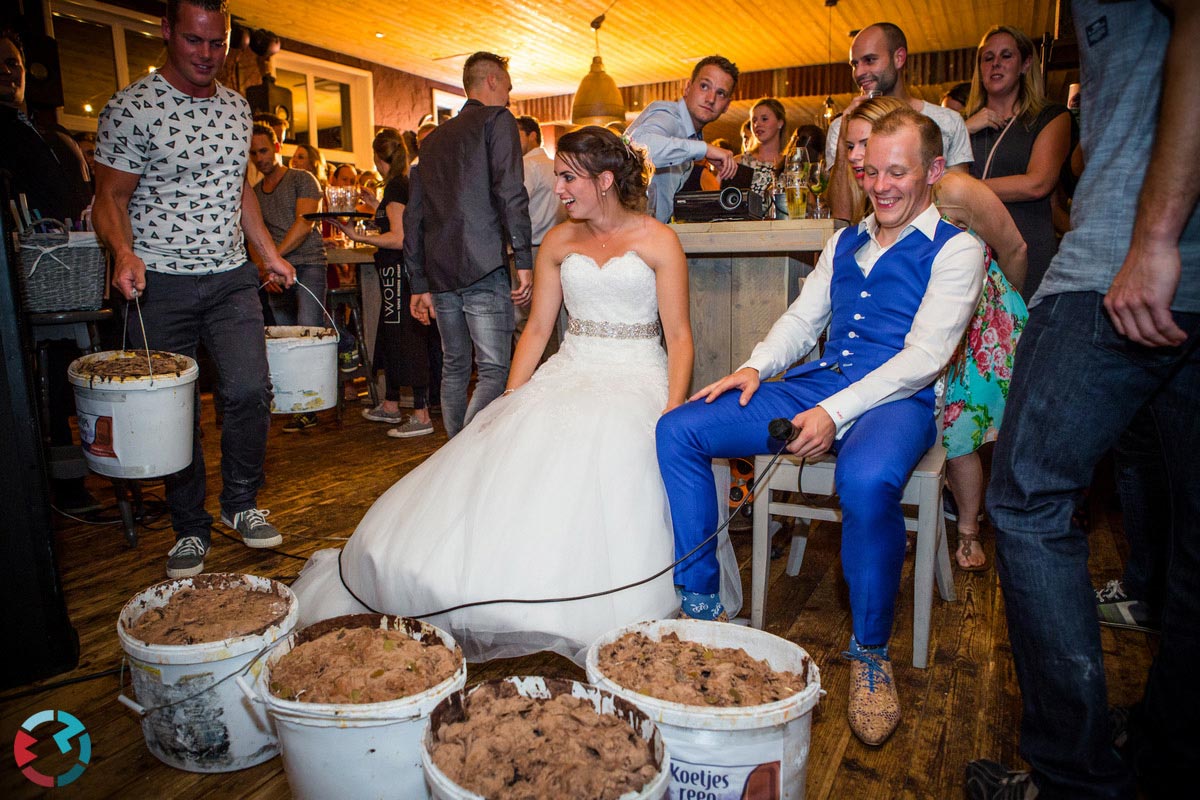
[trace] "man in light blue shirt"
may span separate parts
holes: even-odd
[[[739,77],[738,67],[723,56],[711,55],[698,61],[679,101],[654,101],[634,120],[627,132],[631,141],[646,148],[655,171],[649,190],[648,210],[661,222],[669,222],[673,212],[674,198],[690,173],[695,162],[706,158],[722,180],[732,177],[738,168],[732,152],[705,142],[701,134],[704,126],[720,117],[729,105]]]

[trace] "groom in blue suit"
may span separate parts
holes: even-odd
[[[840,230],[829,240],[798,298],[738,371],[702,389],[686,404],[661,418],[657,430],[658,460],[671,507],[677,558],[690,550],[717,528],[717,500],[711,476],[711,459],[777,452],[782,444],[767,433],[771,419],[788,418],[799,433],[786,449],[808,459],[832,450],[838,455],[836,478],[843,514],[842,564],[849,589],[854,631],[847,654],[855,671],[849,709],[852,730],[867,744],[881,744],[898,725],[900,711],[887,650],[907,538],[899,499],[910,472],[936,438],[934,383],[954,353],[979,299],[985,268],[983,247],[972,236],[942,220],[932,202],[932,188],[946,168],[937,124],[914,111],[902,108],[875,123],[866,151],[864,187],[876,211],[857,227]],[[677,567],[674,581],[682,588],[684,615],[712,619],[722,613],[714,542]],[[788,369],[815,345],[826,324],[830,335],[821,359]],[[783,380],[759,383],[783,372]]]

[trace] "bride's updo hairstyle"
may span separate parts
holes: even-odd
[[[647,202],[647,190],[653,170],[642,149],[630,143],[624,138],[605,128],[594,126],[587,126],[566,134],[557,141],[556,152],[576,170],[593,178],[608,170],[615,176],[613,186],[622,205],[631,211],[640,212],[645,210]]]

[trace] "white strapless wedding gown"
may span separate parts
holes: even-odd
[[[341,568],[346,582],[362,600],[381,612],[418,616],[463,603],[498,598],[552,598],[601,591],[648,577],[674,561],[670,515],[655,456],[654,427],[667,401],[666,354],[657,335],[645,335],[657,322],[655,274],[632,250],[601,265],[586,256],[571,253],[560,265],[564,300],[579,333],[568,333],[559,351],[519,390],[490,404],[462,432],[382,495],[366,514],[345,547]],[[586,600],[540,604],[500,603],[425,618],[452,633],[472,661],[553,650],[580,662],[589,643],[616,626],[672,616],[679,604],[670,572],[640,587]],[[363,609],[340,582],[336,549],[316,552],[293,587],[299,599],[302,624]],[[740,606],[740,576],[727,535],[721,535],[722,598],[733,614]]]

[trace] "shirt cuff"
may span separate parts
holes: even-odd
[[[840,439],[848,428],[865,410],[863,402],[854,392],[852,387],[848,387],[821,401],[817,405],[829,414],[836,426],[835,438]]]

